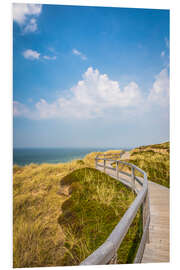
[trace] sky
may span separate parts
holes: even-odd
[[[131,148],[137,146],[164,142],[169,140],[169,10],[124,8],[90,7],[31,4],[13,4],[13,141],[14,147],[79,147]]]

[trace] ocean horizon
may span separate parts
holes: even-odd
[[[117,149],[122,150],[129,150],[133,148],[111,148],[113,147],[106,148],[90,147],[78,148],[68,147],[66,148],[13,148],[13,162],[14,166],[16,164],[22,166],[27,165],[31,163],[41,164],[44,163],[63,163],[71,161],[75,159],[82,159],[88,154],[92,152],[104,152],[104,151]]]

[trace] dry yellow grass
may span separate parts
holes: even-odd
[[[60,186],[60,180],[65,176],[78,169],[86,167],[95,167],[94,159],[97,153],[90,153],[82,160],[76,160],[67,163],[53,164],[43,164],[39,165],[35,164],[31,164],[23,167],[14,165],[13,170],[13,267],[34,267],[60,265],[61,259],[66,250],[64,246],[64,235],[60,225],[56,222],[61,212],[62,203],[69,197],[67,190]]]
[[[64,239],[63,231],[57,222],[58,217],[60,213],[62,203],[67,199],[67,195],[63,195],[64,191],[60,189],[60,179],[74,170],[83,167],[76,161],[64,164],[44,164],[40,165],[32,164],[24,167],[14,166],[13,193],[13,246],[14,256],[13,267],[48,266],[59,265],[61,258],[65,252],[63,243]]]
[[[62,261],[65,255],[69,252],[70,257],[72,255],[70,251],[73,246],[78,246],[80,253],[79,258],[85,258],[90,251],[88,244],[84,245],[84,240],[77,239],[72,232],[72,228],[67,226],[66,234],[58,222],[58,219],[62,212],[62,204],[70,198],[69,187],[60,185],[60,181],[67,175],[71,174],[73,171],[87,167],[91,168],[95,167],[95,158],[98,153],[93,152],[85,156],[83,160],[75,160],[71,162],[58,164],[32,164],[22,167],[14,165],[13,169],[14,173],[13,184],[13,267],[34,267],[62,265]],[[158,179],[159,183],[169,186],[169,145],[165,144],[135,149],[131,153],[130,159],[128,161],[137,165],[146,171],[150,180]],[[107,189],[106,184],[97,180],[98,185],[94,187],[94,191],[92,197],[93,201],[110,207],[113,197],[116,197],[117,191],[113,185]],[[121,207],[125,208],[130,202],[126,200],[128,198],[121,196]],[[86,183],[92,184],[93,178],[90,171],[86,178]],[[106,154],[121,152],[119,150],[110,150],[104,153]],[[127,241],[127,248],[121,250],[121,254],[127,254],[128,246]],[[114,208],[115,214],[119,216],[119,212]],[[98,223],[94,227],[98,230],[100,230]],[[68,237],[68,246],[64,245]],[[79,222],[83,224],[83,218]],[[123,260],[118,261],[123,263]]]
[[[73,263],[77,264],[93,251],[92,246],[98,248],[88,237],[81,239],[75,236],[72,226],[67,224],[64,229],[59,222],[59,218],[63,212],[63,206],[71,197],[71,193],[68,185],[60,185],[62,179],[79,169],[95,167],[95,158],[98,153],[93,152],[85,156],[83,160],[76,160],[67,163],[51,164],[31,164],[23,167],[14,165],[13,169],[14,173],[13,182],[13,267],[35,267],[50,266],[67,265],[70,260],[68,256],[72,257],[74,253],[74,246],[78,255],[72,258]],[[114,180],[110,180],[103,182],[98,173],[96,178],[95,172],[88,170],[88,174],[83,178],[88,188],[92,188],[93,192],[89,191],[92,206],[97,204],[100,212],[102,211],[101,206],[108,211],[110,217],[113,213],[117,220],[113,216],[112,220],[113,224],[107,223],[108,229],[105,236],[105,229],[100,228],[106,225],[103,220],[93,223],[93,228],[102,235],[100,241],[95,244],[102,243],[114,227],[119,220],[121,215],[133,199],[133,194],[126,195],[126,191],[119,193],[116,185],[121,185]],[[137,225],[134,225],[128,238],[132,242],[125,241],[123,250],[121,250],[122,257],[119,262],[124,263],[134,256],[131,246],[134,240],[134,235],[136,235]],[[83,216],[78,220],[80,228],[86,222]],[[119,150],[111,150],[104,153],[119,153]],[[76,189],[76,183],[71,185],[71,189]],[[116,208],[115,200],[119,200]],[[111,210],[112,206],[112,202],[114,202],[113,211]],[[96,180],[96,185],[91,183]],[[113,182],[108,185],[108,181]],[[84,195],[87,192],[82,191]],[[129,249],[131,250],[129,258]],[[80,206],[83,202],[81,200]]]
[[[165,186],[168,187],[170,186],[169,179],[170,181],[170,156],[169,154],[170,150],[170,146],[169,142],[166,142],[166,143],[151,145],[146,146],[142,146],[138,148],[133,149],[130,153],[131,153],[130,159],[126,160],[126,161],[134,164],[145,171],[147,173],[148,179],[152,181]],[[136,176],[140,176],[138,172],[136,172]]]

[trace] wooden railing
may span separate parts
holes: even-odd
[[[93,265],[108,264],[112,264],[117,262],[117,252],[134,219],[136,215],[138,210],[142,207],[142,211],[143,211],[141,216],[143,225],[143,231],[140,243],[133,263],[140,263],[142,259],[146,242],[149,242],[149,233],[150,213],[148,191],[148,182],[146,173],[143,170],[132,164],[117,159],[121,157],[121,154],[110,154],[106,155],[98,154],[95,159],[96,164],[96,168],[102,170],[109,175],[114,178],[121,182],[125,185],[133,190],[137,195],[135,199],[119,222],[104,243],[82,262],[80,265]],[[131,168],[131,173],[123,172],[125,171],[119,169],[120,165],[125,168],[127,166]],[[142,177],[135,176],[135,170],[142,174]],[[111,164],[116,164],[115,169]]]

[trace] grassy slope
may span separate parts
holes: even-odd
[[[97,153],[91,153],[84,158],[83,161],[75,161],[63,164],[47,164],[37,165],[33,164],[22,167],[15,165],[14,168],[13,191],[14,195],[13,200],[13,261],[14,267],[52,266],[77,264],[86,257],[104,241],[121,217],[133,199],[133,194],[116,181],[100,173],[93,170],[84,168],[94,168],[94,159]],[[169,143],[164,144],[142,147],[132,150],[130,159],[128,161],[133,163],[145,170],[148,174],[149,179],[169,187]],[[136,218],[123,242],[119,252],[118,263],[132,262],[134,254],[140,235],[138,222],[140,213],[139,212]],[[66,220],[68,211],[76,216]],[[68,183],[67,179],[74,180]],[[78,228],[78,232],[73,228]]]
[[[14,172],[13,183],[13,263],[14,267],[48,266],[62,265],[62,261],[68,251],[64,244],[67,234],[58,222],[58,218],[63,210],[62,207],[63,202],[70,198],[68,191],[69,188],[60,186],[60,180],[75,170],[82,169],[85,167],[94,167],[94,159],[97,153],[91,153],[85,157],[83,161],[75,161],[63,164],[44,164],[40,165],[32,164],[22,167],[15,165],[13,168]]]
[[[65,234],[65,244],[66,252],[61,265],[77,265],[95,250],[104,242],[130,205],[135,197],[134,193],[129,190],[119,182],[103,173],[91,168],[86,168],[84,169],[76,170],[61,180],[61,186],[68,186],[71,194],[71,197],[62,204],[62,213],[59,217],[58,221],[62,228]],[[118,262],[121,263],[128,263],[132,262],[140,237],[141,233],[138,225],[140,213],[139,213],[131,226],[128,234],[119,251]]]
[[[170,146],[169,142],[164,143],[152,145],[144,146],[139,147],[132,150],[131,153],[130,159],[126,160],[128,162],[132,163],[136,165],[147,173],[148,179],[159,184],[169,187],[170,183],[169,181],[170,175],[170,162],[169,158]]]

